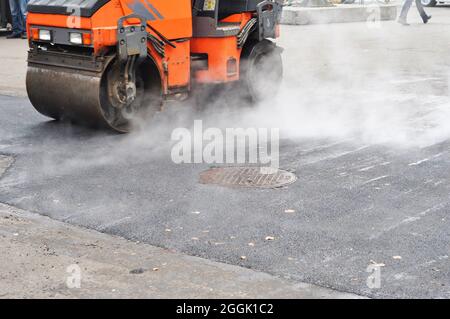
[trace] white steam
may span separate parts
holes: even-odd
[[[105,142],[104,147],[88,152],[80,152],[69,158],[52,154],[43,159],[43,174],[66,174],[81,167],[85,169],[111,164],[150,163],[152,159],[164,157],[169,161],[173,143],[170,139],[173,129],[180,127],[192,128],[195,119],[203,119],[205,129],[209,127],[228,128],[280,128],[280,139],[312,139],[349,140],[365,144],[383,144],[395,147],[422,147],[438,143],[450,138],[450,110],[448,80],[449,60],[446,45],[437,45],[436,35],[440,27],[421,29],[416,27],[404,28],[392,22],[383,22],[379,29],[368,28],[365,23],[342,24],[311,26],[283,26],[282,37],[278,42],[284,49],[283,58],[285,73],[280,92],[274,99],[252,107],[236,99],[225,100],[218,96],[205,106],[205,112],[193,112],[193,101],[166,104],[163,112],[141,126],[139,130],[123,136],[110,135]],[[232,90],[224,94],[233,95]],[[62,153],[71,151],[62,149]]]
[[[379,28],[370,27],[365,23],[300,26],[283,26],[281,39],[277,42],[283,48],[284,78],[279,95],[252,108],[236,98],[224,100],[222,96],[233,95],[232,91],[226,92],[205,106],[206,111],[200,114],[192,114],[190,102],[184,103],[183,112],[172,111],[165,133],[178,126],[190,128],[196,118],[205,120],[205,127],[281,128],[281,139],[323,138],[340,140],[348,139],[367,144],[383,144],[395,147],[422,147],[438,143],[450,138],[449,70],[450,64],[445,47],[437,41],[441,26],[428,26],[412,25],[409,29],[392,22],[382,22]],[[144,142],[149,133],[154,134],[154,124],[150,123],[143,131],[130,135],[131,140],[139,136]],[[266,78],[270,82],[270,73]]]
[[[282,131],[282,138],[350,138],[367,144],[378,143],[388,144],[397,147],[420,147],[441,142],[450,138],[450,109],[448,83],[449,65],[446,52],[441,45],[436,45],[435,35],[438,29],[403,28],[392,22],[384,22],[379,29],[370,29],[364,23],[327,25],[319,26],[284,26],[280,45],[284,47],[285,80],[279,95],[273,101],[261,104],[259,108],[246,112],[241,121],[240,125],[279,127]]]

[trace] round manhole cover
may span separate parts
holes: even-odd
[[[275,188],[294,183],[298,178],[292,173],[284,170],[262,167],[220,167],[218,168],[212,168],[201,173],[200,176],[200,182],[204,184],[212,184],[230,187],[245,187],[268,188]]]

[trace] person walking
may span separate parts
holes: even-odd
[[[407,21],[407,16],[412,4],[413,0],[405,0],[402,7],[400,15],[397,21],[401,24],[404,25],[410,25]],[[421,0],[415,0],[415,3],[420,15],[422,19],[425,24],[431,19],[431,15],[427,15],[425,11],[422,3]]]
[[[12,33],[6,38],[11,39],[18,38],[27,39],[26,29],[26,25],[27,7],[28,0],[9,0],[10,7],[12,19]]]

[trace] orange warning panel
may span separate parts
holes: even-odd
[[[190,81],[190,40],[175,43],[176,49],[169,46],[166,47],[167,63],[167,67],[168,85],[169,89],[172,87],[179,87],[188,86]]]
[[[239,62],[241,51],[242,50],[237,48],[237,41],[236,37],[226,37],[222,38],[195,38],[191,40],[191,52],[207,54],[208,58],[208,70],[196,70],[195,79],[200,83],[219,83],[235,81],[239,79]]]

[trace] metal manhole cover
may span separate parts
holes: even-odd
[[[201,173],[200,176],[200,183],[205,184],[212,184],[230,187],[245,187],[268,188],[275,188],[294,183],[298,179],[293,173],[278,169],[255,167],[220,167],[218,168],[212,168]]]

